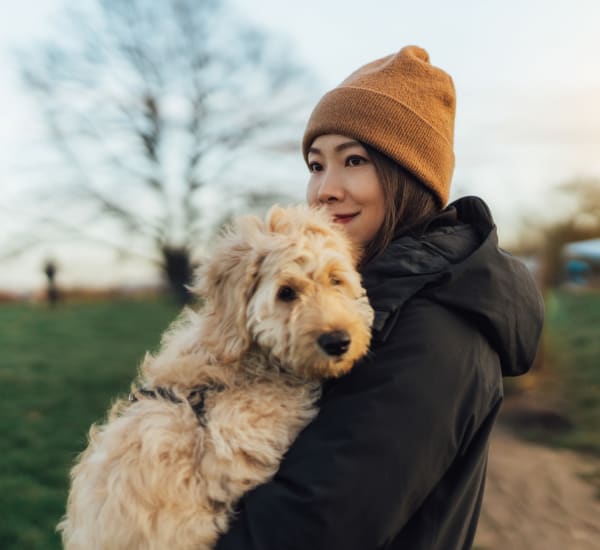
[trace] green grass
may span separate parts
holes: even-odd
[[[54,529],[64,510],[68,481],[68,472],[76,455],[85,447],[87,431],[91,423],[102,418],[111,402],[118,395],[126,394],[145,351],[158,347],[160,334],[177,314],[177,308],[166,300],[124,301],[67,304],[52,310],[43,306],[0,305],[0,432],[0,549],[49,550],[62,547]]]
[[[575,294],[563,292],[551,294],[547,304],[547,324],[546,341],[549,365],[557,381],[557,388],[567,416],[574,425],[574,429],[558,436],[558,444],[600,455],[600,293]]]

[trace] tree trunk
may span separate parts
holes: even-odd
[[[180,304],[184,305],[191,302],[192,296],[186,286],[192,284],[194,267],[191,258],[190,250],[185,247],[164,246],[162,249],[163,259],[163,270],[171,292],[173,296]]]

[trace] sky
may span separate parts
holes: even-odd
[[[408,44],[418,44],[428,50],[432,63],[446,70],[454,79],[457,95],[455,138],[456,163],[452,198],[464,194],[478,194],[488,202],[497,220],[501,239],[513,239],[522,218],[559,216],[566,203],[554,198],[553,191],[560,183],[579,177],[600,177],[600,3],[596,0],[433,0],[426,2],[395,0],[305,0],[296,3],[277,0],[230,0],[239,15],[286,41],[290,54],[313,70],[315,98],[333,87],[362,64],[393,52]],[[0,234],[9,234],[15,224],[27,222],[19,213],[19,201],[36,163],[27,154],[40,129],[34,105],[20,86],[12,51],[51,31],[65,0],[0,0],[0,67],[0,186],[3,191],[0,201]],[[115,254],[84,249],[61,259],[61,251],[42,244],[33,252],[5,262],[0,271],[0,288],[34,288],[44,283],[39,266],[44,255],[53,254],[62,262],[65,281],[71,284],[133,283],[151,279],[150,270],[132,260],[116,259]],[[299,155],[290,175],[291,184],[302,188],[307,175]]]

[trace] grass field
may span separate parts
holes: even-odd
[[[549,390],[558,396],[560,405],[565,415],[575,428],[557,434],[550,442],[595,454],[600,456],[600,292],[581,294],[559,292],[551,295],[547,300],[546,345],[547,367],[551,373]]]
[[[77,453],[84,448],[87,429],[91,423],[102,418],[112,399],[119,394],[126,394],[144,352],[157,347],[160,334],[177,314],[177,308],[167,301],[148,300],[144,301],[120,301],[68,304],[53,310],[42,306],[0,305],[0,424],[2,436],[0,440],[0,550],[50,550],[60,548],[59,538],[53,531],[64,510],[69,469]],[[600,453],[600,294],[580,296],[560,293],[554,295],[548,304],[546,340],[550,368],[554,374],[553,391],[560,391],[566,414],[576,427],[572,431],[552,435],[554,443]]]
[[[61,547],[54,528],[64,510],[68,471],[77,453],[84,448],[87,429],[92,422],[101,419],[115,394],[126,394],[145,350],[157,348],[160,334],[177,313],[175,306],[164,300],[79,303],[51,309],[38,306],[16,305],[0,305],[0,427],[2,435],[0,442],[0,548],[4,550],[50,550]]]

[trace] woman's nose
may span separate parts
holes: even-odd
[[[328,171],[323,175],[318,189],[317,198],[320,203],[328,203],[342,200],[344,195],[344,189],[339,177],[334,171]]]

